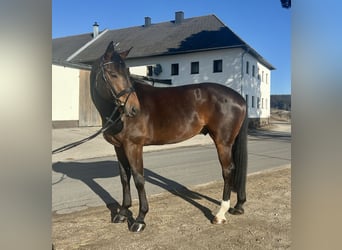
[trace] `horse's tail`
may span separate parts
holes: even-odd
[[[233,173],[233,189],[244,201],[246,198],[246,188],[247,168],[248,162],[247,143],[248,137],[247,139],[248,131],[248,115],[246,110],[246,114],[242,125],[233,145],[232,150],[232,154],[234,166]]]

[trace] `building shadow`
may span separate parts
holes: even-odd
[[[244,42],[234,33],[227,27],[222,27],[217,30],[204,30],[194,34],[184,39],[177,47],[173,48],[168,48],[168,50],[165,54],[185,52],[186,51],[200,50],[212,48],[221,48],[229,46],[232,47],[236,47],[244,45]]]
[[[110,195],[111,194],[94,180],[98,178],[111,178],[120,176],[118,162],[116,161],[100,161],[96,162],[57,162],[52,165],[52,170],[63,175],[58,181],[51,184],[56,185],[62,182],[66,176],[70,178],[79,180],[89,187],[94,193],[100,197],[110,211],[112,218],[118,211],[120,207],[120,203]],[[207,219],[211,221],[214,216],[211,211],[211,210],[197,202],[196,200],[204,199],[217,205],[220,205],[220,202],[199,192],[193,191],[181,184],[168,178],[162,176],[146,168],[144,170],[145,181],[157,186],[189,203],[201,211]]]

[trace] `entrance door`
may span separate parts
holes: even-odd
[[[79,125],[80,127],[89,126],[101,126],[101,119],[96,108],[91,99],[90,92],[90,71],[86,70],[80,70],[80,83],[79,87],[80,89],[79,94],[80,92],[79,101]]]

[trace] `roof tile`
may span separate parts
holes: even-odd
[[[114,30],[109,30],[98,39],[94,40],[90,45],[74,57],[70,62],[77,63],[90,64],[102,55],[105,49],[111,41],[118,43],[117,50],[125,50],[133,47],[127,58],[134,58],[173,54],[226,48],[239,47],[249,49],[251,53],[255,56],[270,69],[274,69],[272,65],[265,60],[254,50],[231,30],[226,26],[214,15],[208,15],[206,16],[196,17],[184,19],[179,25],[172,21],[153,24],[146,27],[144,25],[140,26]],[[74,52],[92,39],[91,34],[83,34],[85,35],[74,36],[63,38],[53,40],[53,60],[65,60]]]

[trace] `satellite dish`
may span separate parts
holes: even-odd
[[[157,65],[153,68],[154,74],[158,76],[162,71],[162,66],[159,64],[155,64]]]

